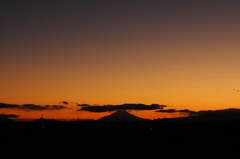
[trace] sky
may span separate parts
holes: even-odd
[[[19,115],[23,118],[39,118],[43,113],[45,117],[64,118],[70,117],[75,118],[91,118],[96,119],[110,112],[96,113],[84,111],[76,111],[80,108],[75,103],[86,103],[92,105],[118,105],[126,103],[141,103],[149,105],[155,103],[162,105],[167,105],[167,109],[187,109],[195,111],[234,108],[240,108],[240,76],[239,71],[240,47],[239,43],[240,39],[240,2],[236,0],[123,0],[38,0],[34,1],[28,0],[1,0],[0,5],[0,75],[0,103],[16,104],[57,105],[64,104],[58,102],[68,101],[68,109],[42,111],[11,109],[0,109],[0,113]],[[153,119],[167,116],[163,113],[148,110],[132,112],[139,116]]]

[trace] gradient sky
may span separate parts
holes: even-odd
[[[0,5],[0,72],[1,76],[0,83],[0,102],[4,103],[19,104],[33,103],[42,105],[49,104],[57,104],[61,101],[104,105],[109,104],[138,103],[150,104],[155,103],[167,105],[169,109],[211,110],[230,108],[240,108],[240,75],[239,71],[240,65],[240,4],[239,0],[130,0],[66,0],[39,0],[35,1],[29,0],[1,0]],[[64,117],[100,118],[103,114],[97,113],[77,112],[73,105],[72,109],[44,112],[45,116]],[[18,114],[22,117],[40,117],[41,112],[14,111],[1,109],[2,113],[13,113]],[[139,111],[135,113],[141,117],[160,118],[162,114],[148,111]]]

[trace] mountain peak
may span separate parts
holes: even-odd
[[[146,121],[149,119],[144,119],[136,116],[130,113],[125,110],[119,110],[107,116],[101,117],[103,118],[98,119],[98,121],[111,121],[109,122],[114,121]]]

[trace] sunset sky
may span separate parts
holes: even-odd
[[[0,113],[20,115],[21,118],[39,118],[43,113],[45,118],[87,118],[96,119],[110,113],[95,113],[83,111],[75,111],[80,108],[75,103],[105,105],[110,104],[117,105],[127,103],[141,103],[149,105],[155,103],[162,105],[167,105],[166,109],[213,110],[231,108],[240,108],[240,8],[240,0],[235,0],[64,0],[0,0],[0,75],[0,103],[16,104],[57,105],[63,105],[69,108],[58,110],[25,110],[1,108]],[[153,119],[165,117],[169,114],[147,110],[145,111],[132,111],[136,116]],[[67,105],[60,102],[67,101]]]

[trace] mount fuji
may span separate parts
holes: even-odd
[[[114,122],[121,121],[149,121],[149,119],[146,119],[138,117],[124,110],[119,110],[107,116],[101,117],[103,118],[98,119],[98,121],[105,121],[109,122],[114,121]]]

